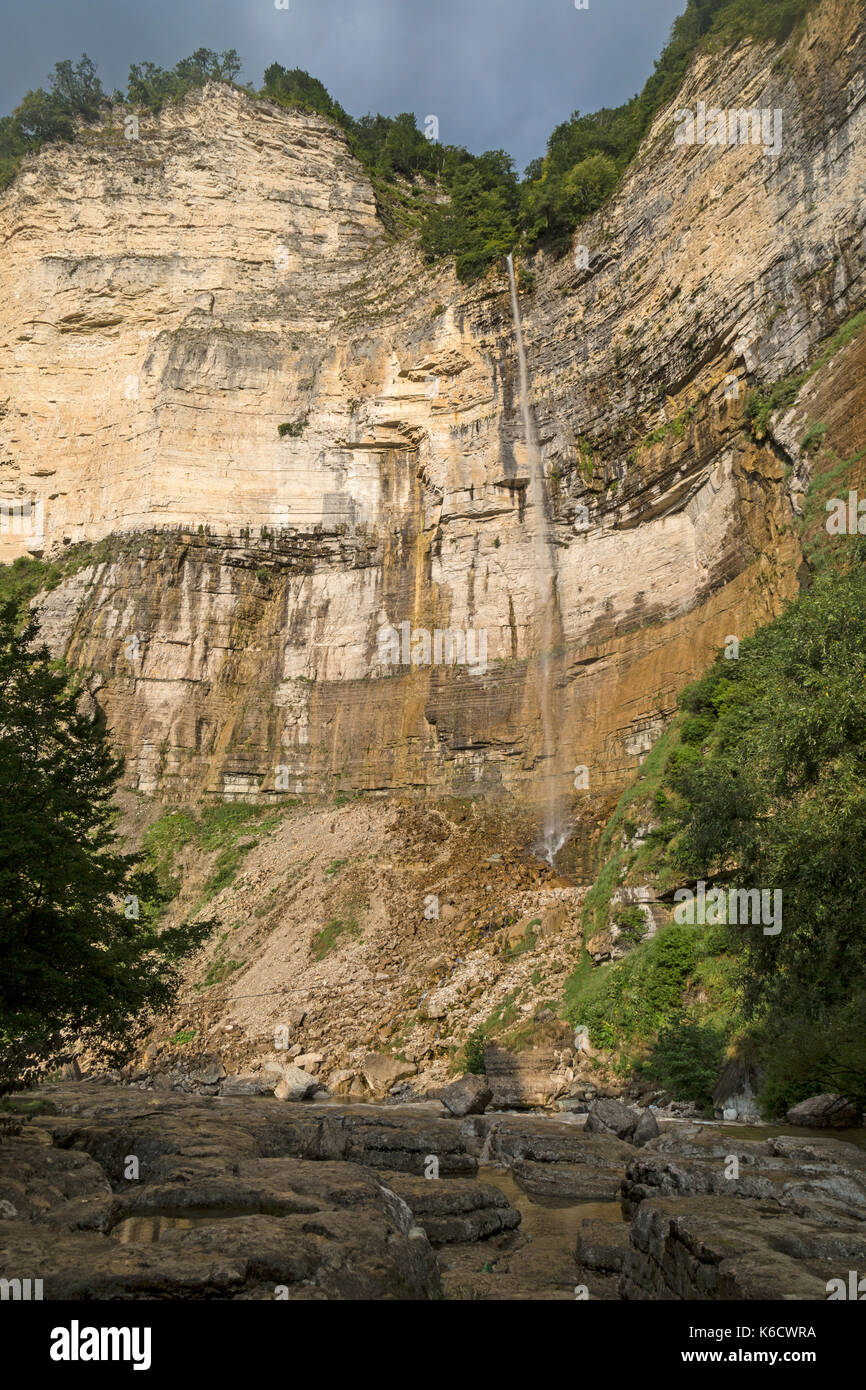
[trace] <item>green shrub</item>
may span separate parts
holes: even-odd
[[[694,928],[672,924],[661,929],[654,937],[638,946],[620,961],[593,969],[588,957],[579,965],[566,986],[565,1013],[572,1026],[587,1026],[593,1046],[611,1049],[645,1043],[673,1016],[681,1010],[683,993],[690,974],[698,960],[698,934]]]
[[[485,1075],[485,1057],[486,1037],[484,1029],[479,1027],[470,1034],[464,1046],[464,1070],[470,1074]]]
[[[705,1113],[712,1113],[712,1095],[723,1064],[725,1044],[724,1033],[712,1024],[698,1022],[683,1015],[672,1019],[660,1032],[641,1068],[642,1074],[670,1093],[676,1100],[695,1102]]]
[[[645,914],[640,907],[635,905],[630,906],[620,905],[614,911],[613,921],[619,929],[621,938],[627,942],[634,944],[640,943],[647,931],[647,922]]]
[[[312,945],[312,953],[316,960],[321,961],[335,949],[344,937],[353,938],[360,935],[360,928],[358,924],[352,917],[344,919],[331,919],[326,926],[314,937]]]
[[[308,423],[306,416],[295,422],[286,422],[278,426],[278,434],[281,439],[286,437],[297,438],[302,435]]]

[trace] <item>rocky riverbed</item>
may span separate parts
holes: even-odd
[[[148,1092],[97,1079],[49,1086],[17,1099],[18,1121],[0,1145],[0,1277],[42,1279],[45,1299],[534,1299],[827,1299],[827,1282],[866,1264],[866,1150],[835,1137],[785,1135],[748,1139],[723,1126],[667,1121],[642,1143],[648,1119],[613,1101],[601,1101],[584,1117],[490,1112],[458,1118],[438,1102],[403,1106],[279,1102],[271,1097],[214,1097]]]

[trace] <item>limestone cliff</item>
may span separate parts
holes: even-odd
[[[349,788],[536,794],[541,773],[572,797],[577,766],[588,768],[591,792],[620,786],[667,723],[680,688],[726,639],[770,617],[797,586],[801,555],[790,524],[802,484],[796,445],[755,444],[743,420],[746,389],[805,367],[823,338],[864,304],[866,30],[858,0],[825,0],[785,50],[743,42],[732,52],[699,56],[674,104],[660,113],[616,195],[574,238],[590,254],[523,263],[523,309],[533,412],[546,475],[545,518],[532,515],[513,330],[505,268],[466,288],[445,265],[426,266],[414,242],[388,239],[367,176],[327,121],[216,86],[142,123],[138,141],[108,123],[31,158],[2,198],[0,495],[34,502],[40,534],[3,534],[3,559],[33,549],[59,557],[70,543],[106,542],[38,602],[47,639],[79,669],[126,750],[130,785],[165,795],[274,796]],[[783,111],[782,149],[676,145],[674,112],[697,104]],[[543,770],[535,672],[541,606],[534,539],[543,525],[555,552],[557,755]],[[488,668],[385,665],[378,634],[405,622],[416,628],[487,633]]]

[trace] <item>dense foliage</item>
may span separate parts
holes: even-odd
[[[131,65],[128,80],[128,89],[125,99],[120,92],[115,93],[115,100],[125,101],[132,106],[158,111],[166,102],[180,100],[190,91],[211,81],[233,83],[241,70],[241,60],[234,48],[219,54],[201,47],[188,58],[182,60],[172,69],[164,69],[149,62]]]
[[[783,921],[779,936],[766,935],[760,926],[730,928],[743,938],[744,1007],[756,1034],[762,1041],[769,1085],[781,1102],[791,1085],[802,1091],[838,1090],[866,1103],[866,936],[860,870],[866,857],[866,549],[857,537],[840,539],[849,548],[779,618],[743,643],[738,661],[720,660],[682,699],[682,707],[704,726],[704,735],[672,775],[673,786],[680,799],[681,830],[675,851],[683,872],[696,877],[716,874],[720,883],[782,891]]]
[[[94,121],[98,118],[100,108],[106,99],[93,62],[84,54],[76,65],[67,60],[56,63],[48,91],[41,88],[28,92],[13,113],[0,119],[0,189],[11,180],[24,154],[48,141],[72,139],[76,120]]]
[[[678,1100],[694,1102],[705,1113],[712,1113],[712,1098],[723,1063],[725,1044],[725,1032],[715,1024],[696,1020],[683,1013],[662,1028],[641,1070],[643,1076],[659,1085]]]
[[[22,624],[17,601],[0,606],[0,1091],[32,1078],[40,1068],[63,1059],[75,1040],[109,1058],[121,1055],[136,1017],[144,1010],[169,1006],[177,989],[179,959],[202,940],[210,926],[159,930],[159,886],[134,855],[119,853],[112,799],[122,768],[112,751],[103,723],[80,713],[78,694],[44,648],[36,648],[37,626],[32,617]]]

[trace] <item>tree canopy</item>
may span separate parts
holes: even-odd
[[[179,960],[202,941],[211,925],[160,929],[160,889],[137,855],[119,852],[113,798],[123,765],[113,752],[104,722],[80,712],[80,693],[44,647],[36,646],[38,630],[35,618],[20,624],[18,603],[8,601],[0,609],[0,1091],[33,1078],[47,1065],[63,1060],[76,1039],[108,1059],[122,1055],[133,1025],[143,1010],[165,1008],[177,993]]]

